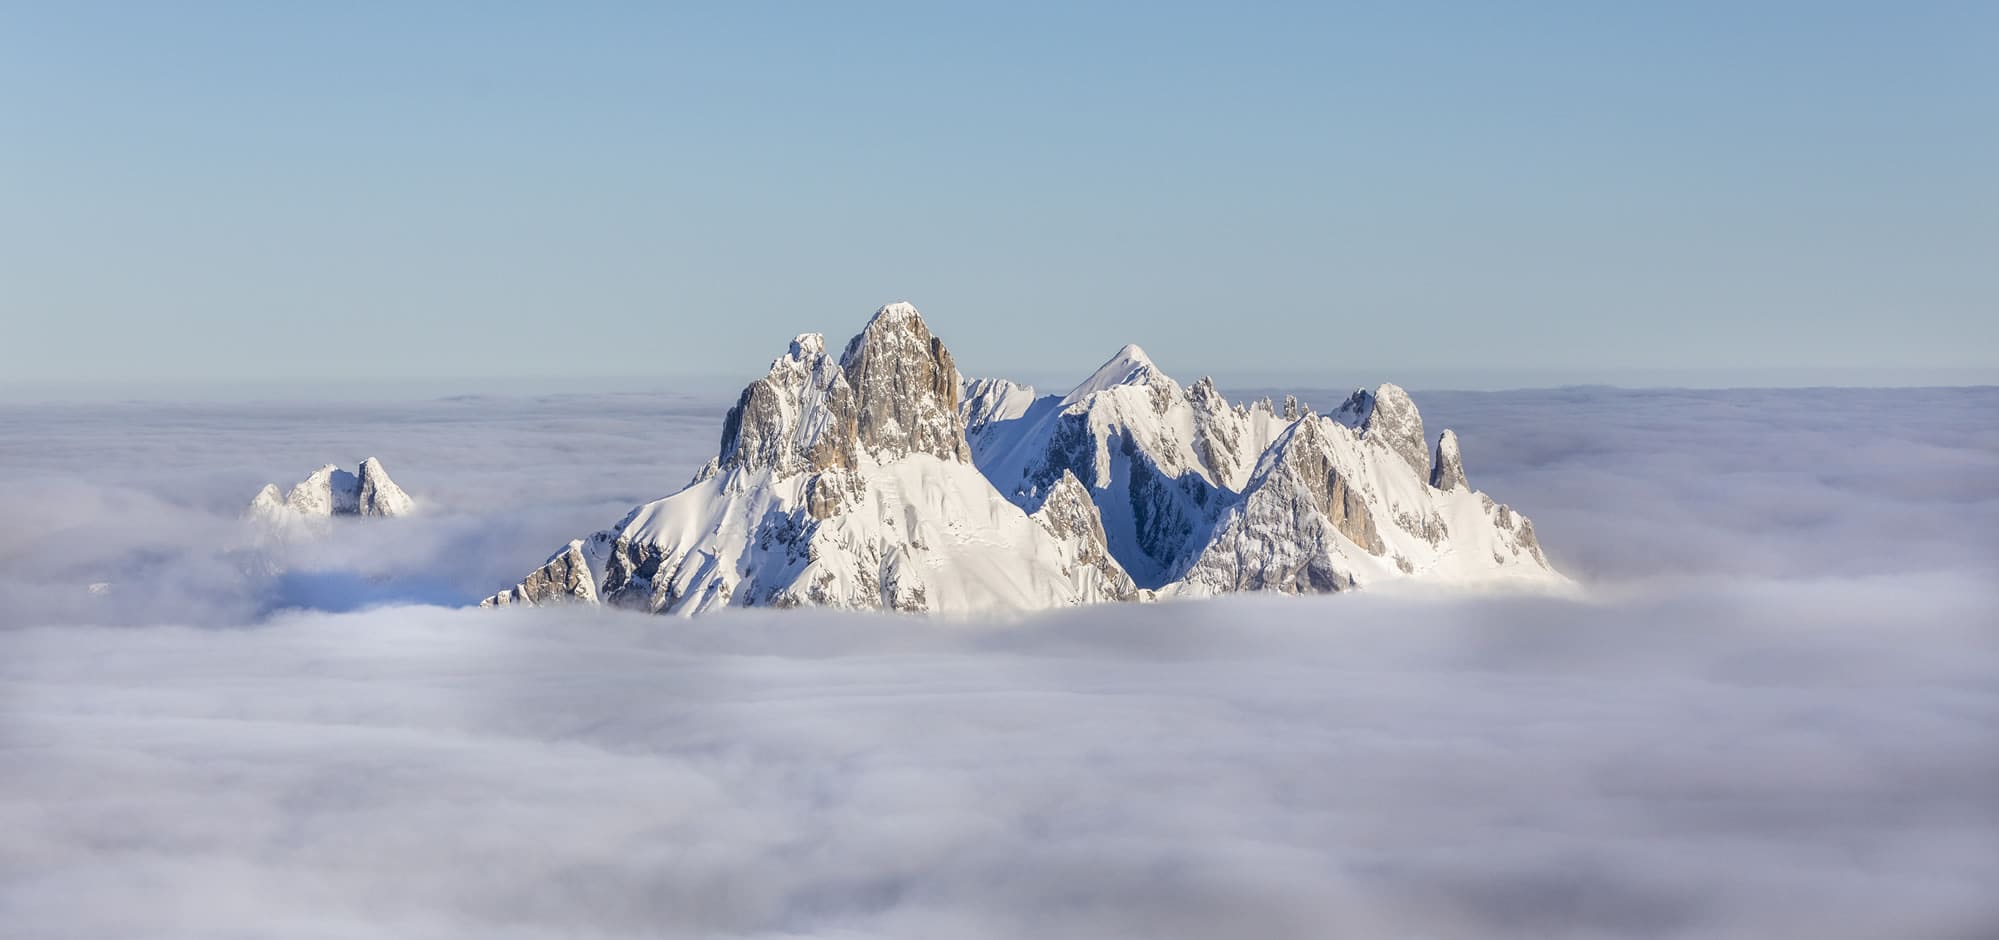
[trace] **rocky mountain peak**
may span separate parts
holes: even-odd
[[[1429,479],[1430,485],[1441,490],[1470,489],[1463,467],[1458,440],[1453,430],[1446,429],[1439,435]]]
[[[914,305],[894,302],[879,309],[863,330],[850,341],[841,357],[841,368],[854,396],[854,428],[858,447],[879,461],[891,461],[909,454],[928,454],[943,459],[969,462],[970,455],[958,409],[960,377],[947,347],[931,333]]]
[[[1385,382],[1372,392],[1358,388],[1332,416],[1335,420],[1361,433],[1364,438],[1380,442],[1396,452],[1421,476],[1427,476],[1430,469],[1430,453],[1420,414],[1410,396],[1399,386]]]
[[[785,355],[773,361],[767,375],[746,387],[726,416],[717,463],[722,468],[775,469],[781,476],[836,467],[851,467],[856,459],[853,437],[853,396],[841,369],[826,353],[822,334],[804,333],[793,339]]]
[[[719,454],[680,492],[636,507],[615,525],[561,549],[513,588],[490,599],[492,605],[581,600],[684,615],[731,606],[820,606],[962,613],[1251,590],[1335,591],[1407,577],[1468,584],[1496,578],[1559,585],[1525,518],[1465,485],[1455,434],[1443,433],[1433,455],[1410,397],[1393,384],[1356,392],[1331,418],[1317,416],[1295,397],[1234,405],[1208,380],[1177,386],[1136,346],[1125,346],[1069,395],[1037,397],[1033,387],[996,379],[966,380],[913,305],[883,305],[835,357],[820,334],[800,334],[728,412]],[[322,479],[329,504],[348,489],[328,467]],[[257,505],[283,505],[283,493],[268,486]],[[363,481],[349,474],[357,507]]]

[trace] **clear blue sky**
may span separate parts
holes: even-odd
[[[1548,377],[1641,375],[1664,369],[1897,369],[1917,377],[1999,365],[1999,3],[1607,3],[1310,5],[163,3],[25,2],[0,6],[0,380],[82,384],[124,380],[732,374],[755,372],[800,329],[848,335],[884,300],[916,301],[970,372],[1084,373],[1133,339],[1175,374],[1366,376],[1504,369]]]

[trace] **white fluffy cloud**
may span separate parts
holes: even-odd
[[[1996,453],[1990,391],[1925,392],[1669,393],[1573,392],[1421,397],[1433,425],[1459,428],[1473,481],[1534,516],[1555,558],[1593,580],[1585,599],[1384,595],[1102,608],[988,625],[802,612],[745,612],[690,622],[575,609],[491,612],[364,604],[416,598],[460,602],[640,499],[671,490],[713,446],[719,404],[646,397],[378,406],[363,415],[280,408],[6,410],[0,559],[0,924],[32,936],[881,936],[1984,937],[1999,932],[1999,738],[1999,601],[1990,582]],[[409,525],[356,525],[294,557],[288,579],[247,568],[232,516],[259,483],[372,452],[435,511]]]

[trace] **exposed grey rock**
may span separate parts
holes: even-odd
[[[1426,477],[1430,468],[1430,453],[1420,414],[1407,393],[1395,384],[1385,383],[1372,392],[1357,389],[1332,416],[1336,421],[1360,432],[1364,439],[1374,440],[1384,444],[1403,457],[1420,477]]]
[[[1177,580],[1214,592],[1271,591],[1286,593],[1319,593],[1343,590],[1355,585],[1354,573],[1344,560],[1341,537],[1378,556],[1385,550],[1366,502],[1330,460],[1319,417],[1308,415],[1293,423],[1265,455],[1243,496],[1221,516],[1204,550]]]
[[[857,489],[864,485],[858,477],[835,469],[816,474],[806,485],[807,512],[814,520],[823,520],[833,517],[844,509]]]
[[[1265,489],[1275,485],[1296,485],[1309,497],[1309,505],[1325,516],[1337,531],[1372,554],[1380,555],[1386,550],[1367,502],[1333,463],[1322,423],[1314,416],[1307,415],[1294,424],[1287,440],[1281,438],[1273,448],[1279,456],[1273,473],[1269,473],[1252,489]]]
[[[1429,478],[1430,485],[1442,490],[1466,489],[1470,488],[1464,472],[1458,440],[1453,430],[1446,429],[1440,433]]]
[[[718,468],[776,469],[781,475],[854,466],[856,454],[854,395],[840,366],[827,354],[822,335],[810,332],[794,338],[786,355],[774,361],[765,377],[747,386],[725,419]]]
[[[896,302],[880,308],[859,335],[853,338],[842,355],[841,367],[856,399],[855,428],[859,447],[884,463],[915,452],[950,460],[970,462],[970,453],[958,409],[959,375],[948,350],[929,330],[913,305]]]
[[[490,596],[481,602],[480,607],[527,606],[542,606],[561,603],[598,603],[596,585],[603,556],[607,553],[609,533],[598,533],[586,540],[575,540],[530,574],[512,589]],[[597,556],[598,564],[592,565],[592,554]]]
[[[1294,397],[1232,405],[1208,378],[1181,388],[1135,346],[1126,346],[1070,393],[1036,398],[1032,387],[996,380],[967,381],[912,306],[884,305],[834,360],[819,334],[801,334],[729,411],[719,451],[681,493],[637,507],[618,525],[559,553],[490,605],[594,600],[659,613],[693,614],[723,606],[811,606],[962,613],[1247,590],[1323,593],[1405,576],[1471,583],[1498,576],[1557,584],[1525,519],[1468,488],[1454,434],[1445,431],[1431,454],[1415,404],[1394,384],[1356,393],[1329,419],[1316,416]],[[270,487],[257,505],[280,500]],[[338,497],[329,473],[327,501]]]
[[[1040,505],[1029,516],[1063,544],[1074,549],[1072,563],[1091,570],[1113,599],[1126,600],[1135,596],[1138,589],[1129,575],[1110,554],[1101,516],[1087,489],[1073,473],[1065,471],[1056,483],[1048,489]]]
[[[1235,468],[1243,461],[1246,443],[1241,415],[1217,389],[1211,377],[1204,377],[1188,388],[1187,398],[1194,411],[1195,433],[1192,443],[1212,479],[1226,484]]]
[[[725,420],[718,469],[774,469],[783,474],[854,468],[861,452],[885,463],[916,452],[964,462],[971,459],[958,406],[960,378],[947,349],[930,331],[913,306],[899,302],[881,307],[862,331],[851,340],[837,363],[828,355],[822,334],[803,334],[794,339],[786,356],[774,361],[766,376],[748,385]]]

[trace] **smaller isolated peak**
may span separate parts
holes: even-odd
[[[337,516],[395,516],[409,514],[415,507],[415,501],[391,480],[381,460],[369,456],[360,462],[356,472],[351,473],[333,464],[323,464],[285,494],[274,484],[265,485],[253,499],[246,513],[254,518],[276,522]]]

